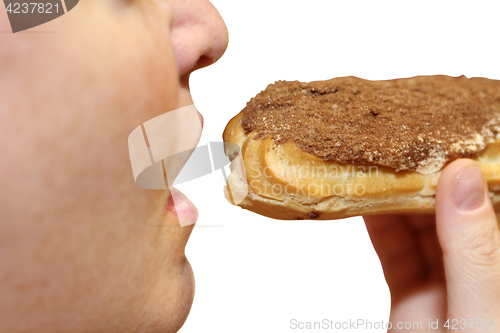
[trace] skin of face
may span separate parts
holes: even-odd
[[[227,30],[219,14],[209,2],[202,0],[84,0],[64,16],[25,32],[0,35],[0,296],[0,332],[175,332],[185,321],[193,301],[194,289],[193,273],[184,253],[185,245],[194,226],[180,227],[176,216],[164,209],[169,193],[164,190],[147,190],[137,186],[132,175],[127,142],[129,133],[144,122],[164,113],[192,103],[188,87],[189,74],[194,70],[211,64],[221,56],[227,45]],[[0,31],[10,31],[6,11],[0,11]]]

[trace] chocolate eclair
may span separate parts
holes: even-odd
[[[240,146],[240,161],[236,160],[225,190],[226,198],[232,203],[260,214],[279,219],[332,219],[361,215],[387,213],[430,213],[434,211],[435,189],[441,170],[450,162],[459,158],[472,158],[479,164],[485,176],[494,207],[500,208],[500,81],[480,78],[437,76],[420,76],[411,78],[380,81],[371,81],[353,77],[345,77],[307,83],[295,81],[277,81],[249,101],[244,109],[227,124],[222,139]],[[227,149],[226,153],[233,158],[236,152]]]

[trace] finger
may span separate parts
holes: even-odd
[[[448,318],[462,319],[477,318],[495,320],[491,316],[500,314],[500,235],[495,214],[490,201],[486,184],[480,168],[474,161],[467,159],[460,159],[452,163],[443,170],[438,182],[436,192],[436,225],[439,242],[442,250],[447,285],[448,303]]]
[[[364,217],[369,234],[375,249],[380,259],[386,280],[391,292],[391,322],[426,322],[430,319],[441,321],[445,316],[445,302],[444,280],[441,265],[441,254],[436,237],[434,215],[379,215]]]
[[[422,260],[412,262],[415,266],[419,265],[423,269],[426,267],[427,274],[420,274],[422,278],[441,279],[442,274],[442,256],[437,237],[435,227],[435,218],[434,214],[423,215],[421,214],[414,214],[412,215],[376,215],[364,217],[367,229],[375,250],[380,258],[384,268],[389,268],[391,263],[397,271],[398,265],[392,259],[399,255],[404,255],[410,252],[419,252]]]
[[[376,252],[379,257],[389,289],[390,289],[393,303],[406,296],[409,286],[413,285],[424,277],[425,265],[419,249],[419,245],[414,235],[412,228],[406,220],[404,216],[398,215],[376,215],[364,217],[368,232]]]
[[[407,218],[408,222],[412,225],[417,235],[418,243],[429,273],[428,279],[444,283],[444,275],[442,257],[442,252],[437,238],[435,216],[434,214],[424,215],[418,215],[408,215]]]
[[[407,251],[414,248],[414,244],[412,234],[408,227],[404,216],[400,215],[374,215],[372,216],[365,216],[364,218],[368,233],[373,244],[374,248],[381,260],[385,261],[390,258],[399,253]]]

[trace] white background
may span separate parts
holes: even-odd
[[[367,79],[386,79],[435,74],[478,76],[500,79],[500,2],[422,1],[355,1],[213,0],[229,29],[229,47],[219,62],[192,75],[191,88],[195,104],[206,120],[200,145],[210,141],[221,141],[226,123],[243,108],[248,100],[276,80],[292,80],[309,81],[352,75]],[[290,328],[290,320],[317,321],[324,319],[339,321],[362,319],[373,321],[389,320],[390,296],[378,258],[373,249],[361,217],[334,221],[280,221],[266,218],[230,205],[223,197],[223,175],[220,170],[208,176],[178,186],[199,208],[199,219],[186,249],[187,256],[193,267],[196,280],[196,293],[192,310],[181,332],[274,332],[297,332]]]

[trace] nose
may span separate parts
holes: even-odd
[[[228,34],[226,26],[220,15],[213,5],[209,1],[203,0],[176,0],[174,6],[173,18],[171,25],[171,40],[179,72],[179,76],[184,76],[197,69],[210,65],[219,59],[222,55],[227,47],[228,41]]]

